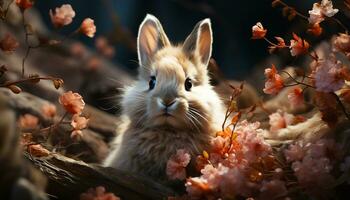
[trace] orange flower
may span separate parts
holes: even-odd
[[[38,125],[39,119],[37,117],[30,114],[26,114],[22,116],[19,119],[19,124],[21,128],[28,129],[35,129]]]
[[[65,4],[58,8],[55,8],[55,12],[53,12],[50,8],[50,12],[49,12],[52,24],[57,28],[59,28],[70,24],[71,22],[72,24],[73,19],[75,16],[75,12],[71,6],[70,4]]]
[[[292,90],[288,95],[288,98],[290,102],[293,107],[297,107],[301,105],[303,105],[304,102],[303,91],[300,87],[297,87],[293,89]]]
[[[0,41],[0,49],[4,51],[5,52],[13,52],[19,45],[19,43],[17,41],[11,34],[7,33],[4,38]]]
[[[79,57],[77,58],[82,58],[86,53],[86,49],[83,44],[80,43],[80,42],[77,42],[73,43],[70,47],[70,53],[74,56]]]
[[[316,36],[316,37],[321,35],[323,31],[322,26],[321,28],[320,24],[310,24],[312,25],[308,28],[307,32],[312,35]]]
[[[314,3],[313,5],[313,9],[309,11],[309,16],[310,14],[309,20],[308,18],[310,24],[318,24],[324,21],[325,17],[331,17],[335,15],[339,10],[338,9],[334,9],[333,6],[332,1],[328,0],[323,0],[319,3]]]
[[[79,31],[89,37],[92,38],[94,37],[96,31],[96,27],[94,23],[94,20],[90,19],[92,18],[87,18],[85,19],[84,19],[80,27]]]
[[[84,117],[78,116],[80,115],[75,114],[74,116],[73,114],[71,125],[74,129],[75,130],[79,130],[83,129],[87,127],[87,125],[88,121],[90,120]]]
[[[305,40],[303,40],[298,36],[294,33],[293,34],[293,38],[295,38],[290,41],[290,51],[292,56],[297,56],[302,54],[306,54],[308,51],[309,47],[309,43]]]
[[[73,114],[71,125],[73,128],[73,130],[71,134],[71,138],[74,139],[82,138],[83,134],[81,130],[87,127],[87,126],[89,119],[87,119],[84,117],[78,116],[80,115],[75,114],[74,116]]]
[[[74,93],[71,91],[69,91],[60,96],[59,101],[60,104],[63,105],[66,111],[72,114],[81,114],[82,111],[85,105],[85,103],[82,98],[78,93]]]
[[[101,68],[102,64],[101,60],[98,57],[94,56],[90,58],[89,59],[87,62],[87,66],[88,70],[94,71],[100,68]]]
[[[55,105],[51,104],[46,104],[42,106],[42,111],[44,115],[45,116],[49,118],[51,118],[55,116],[56,114],[56,110],[57,110]]]
[[[34,1],[32,0],[16,0],[15,2],[19,8],[23,11],[27,9],[32,7],[34,3]]]
[[[341,34],[334,39],[333,44],[333,50],[336,51],[342,52],[346,54],[350,52],[350,35],[341,33]]]
[[[276,69],[275,65],[271,65],[273,66],[270,68],[265,69],[265,75],[267,79],[265,83],[265,88],[262,90],[267,94],[277,94],[283,87],[283,80],[281,76],[278,73]]]
[[[104,37],[101,36],[97,38],[95,42],[95,46],[100,53],[104,56],[108,58],[109,58],[113,57],[115,53],[115,49],[109,44],[107,39]]]
[[[45,148],[41,145],[39,144],[35,144],[37,145],[29,145],[28,148],[28,152],[32,155],[30,156],[41,157],[45,157],[49,155],[50,155],[50,151]]]
[[[256,22],[258,23],[252,27],[252,39],[260,39],[264,38],[267,32],[267,31],[260,22]]]

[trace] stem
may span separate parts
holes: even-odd
[[[303,19],[307,20],[308,22],[308,17],[307,17],[301,13],[299,12],[295,9],[287,4],[281,0],[279,0],[279,3],[285,7],[290,8],[288,9],[293,9],[295,11],[296,15],[302,18]]]
[[[8,82],[4,83],[6,84],[0,85],[0,87],[7,87],[11,85],[15,85],[15,84],[28,82],[36,80],[53,80],[57,78],[49,77],[34,77],[32,78],[27,78],[18,80],[16,81]]]
[[[264,40],[270,44],[270,45],[275,46],[279,46],[268,39],[269,38],[264,37]]]
[[[350,119],[350,117],[349,112],[348,114],[344,105],[340,99],[338,95],[337,96],[334,92],[330,93],[335,97],[344,114],[347,118],[349,121]]]
[[[350,33],[349,32],[347,28],[339,19],[333,17],[329,18],[334,21],[344,29],[346,34]]]
[[[39,132],[41,132],[48,131],[48,130],[57,128],[63,121],[68,114],[67,110],[65,113],[58,122],[50,126],[39,130]]]
[[[294,78],[292,75],[285,71],[280,71],[288,75],[295,83],[296,84],[285,85],[283,86],[288,87],[297,85],[301,84],[300,85],[308,86],[307,87],[315,88],[314,86],[307,84],[303,82],[301,82]]]

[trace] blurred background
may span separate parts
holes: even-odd
[[[251,35],[251,28],[257,21],[261,21],[265,27],[269,30],[269,36],[272,37],[276,35],[283,36],[290,34],[290,30],[295,30],[295,24],[303,24],[307,27],[307,23],[298,23],[302,20],[298,17],[290,23],[287,18],[282,17],[281,8],[271,8],[271,0],[237,1],[219,0],[221,1],[206,0],[98,0],[68,0],[64,1],[38,1],[36,6],[44,17],[45,22],[49,27],[53,28],[50,21],[48,10],[59,6],[63,3],[69,3],[78,13],[72,25],[62,30],[63,33],[68,33],[72,31],[69,27],[76,27],[84,18],[88,16],[94,19],[97,27],[97,36],[102,35],[108,37],[110,41],[116,48],[116,53],[113,60],[132,72],[138,66],[130,60],[136,60],[135,41],[139,25],[148,12],[159,18],[169,38],[175,43],[183,41],[197,22],[205,18],[210,18],[212,21],[214,36],[214,45],[213,56],[224,73],[227,77],[242,80],[249,75],[254,67],[268,56],[266,49],[267,45],[264,41],[255,41],[250,39]],[[298,11],[307,15],[308,10],[312,8],[313,0],[303,0],[301,1],[289,0],[284,1],[292,6],[296,7]],[[88,38],[81,36],[80,40],[92,47],[95,42]]]

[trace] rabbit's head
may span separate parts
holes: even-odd
[[[186,129],[192,128],[194,130],[204,129],[216,116],[212,115],[217,111],[221,112],[221,102],[218,96],[213,90],[209,82],[207,67],[211,55],[212,47],[212,33],[210,19],[203,20],[198,23],[182,45],[173,46],[169,41],[160,23],[157,18],[148,14],[140,26],[137,43],[139,64],[140,65],[138,81],[127,89],[123,101],[123,105],[124,111],[137,126],[149,127],[160,127],[164,126],[169,128]]]

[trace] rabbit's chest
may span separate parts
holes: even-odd
[[[171,155],[175,154],[177,150],[183,148],[187,150],[193,155],[197,154],[208,147],[209,141],[209,136],[201,135],[191,135],[190,133],[182,132],[171,132],[166,131],[158,132],[148,131],[140,134],[134,137],[129,139],[129,155],[132,161],[135,165],[139,167],[138,171],[139,170],[144,170],[146,174],[158,172],[162,173],[165,172],[165,167],[167,162]]]

